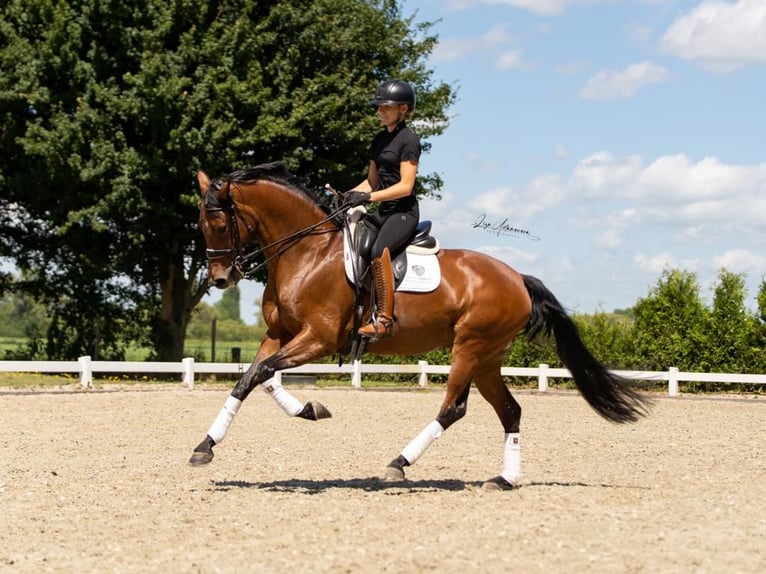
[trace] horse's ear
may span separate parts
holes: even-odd
[[[200,190],[201,195],[204,196],[208,190],[210,186],[211,181],[207,174],[203,171],[199,170],[197,174],[197,179]]]

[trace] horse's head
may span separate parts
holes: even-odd
[[[197,178],[201,195],[199,226],[205,239],[207,251],[209,283],[220,289],[224,289],[235,284],[243,277],[239,267],[242,248],[240,238],[239,222],[235,213],[236,207],[231,196],[229,181],[213,181],[202,171],[198,171]]]
[[[292,247],[305,241],[323,242],[324,234],[339,231],[340,227],[335,222],[342,210],[337,207],[333,210],[321,203],[316,193],[304,187],[282,162],[271,162],[233,172],[223,179],[212,180],[201,170],[197,174],[201,195],[199,223],[207,245],[209,283],[223,290],[243,278],[252,278],[257,271],[267,265],[287,265],[292,260],[287,253],[303,253],[303,251],[291,251]],[[294,264],[299,268],[306,262],[301,260]]]

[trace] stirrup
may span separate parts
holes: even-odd
[[[372,341],[376,341],[380,339],[392,335],[393,320],[384,319],[380,316],[376,316],[369,321],[366,325],[358,329],[357,333],[361,336],[367,338]],[[373,334],[364,330],[372,325]]]

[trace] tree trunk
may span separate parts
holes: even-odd
[[[193,310],[205,294],[206,288],[203,282],[199,281],[196,277],[199,271],[198,266],[192,264],[189,274],[191,280],[185,272],[183,263],[182,246],[174,244],[169,249],[165,263],[163,276],[160,286],[160,305],[159,312],[155,321],[152,336],[155,359],[161,361],[180,362],[184,357],[184,347],[187,327]]]

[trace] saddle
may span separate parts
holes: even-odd
[[[371,249],[379,230],[366,216],[367,211],[362,205],[348,210],[343,230],[344,236],[344,264],[346,277],[355,288],[356,296],[354,307],[354,323],[346,345],[338,356],[341,365],[344,353],[348,353],[353,360],[358,360],[365,351],[367,340],[359,335],[358,331],[365,315],[364,290],[373,292],[372,275],[370,268],[370,257]],[[430,235],[431,221],[421,221],[407,247],[392,256],[392,262],[396,291],[427,292],[435,290],[441,282],[441,271],[436,254],[441,250],[438,240]]]
[[[397,290],[418,291],[430,291],[436,288],[440,280],[440,272],[436,255],[440,249],[439,241],[431,234],[431,221],[425,220],[419,222],[412,238],[406,248],[392,255],[392,264]],[[344,253],[347,277],[354,285],[371,290],[370,257],[371,249],[379,230],[366,216],[366,210],[362,205],[348,210],[344,232]]]

